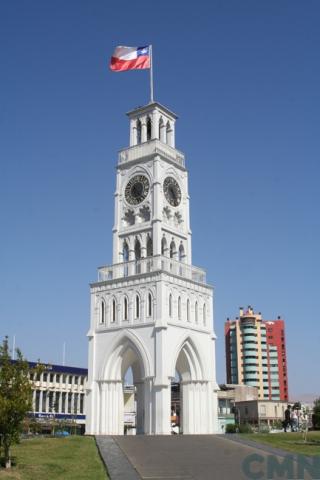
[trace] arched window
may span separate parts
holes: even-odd
[[[153,254],[153,243],[151,237],[148,237],[147,244],[147,257],[154,255]]]
[[[163,237],[161,241],[161,253],[162,255],[166,255],[167,251],[167,242],[165,237]]]
[[[174,257],[176,253],[176,247],[174,241],[172,240],[170,244],[170,258],[174,258]]]
[[[183,244],[181,243],[179,247],[179,262],[184,262],[185,257],[185,253]]]
[[[136,238],[135,245],[135,260],[140,260],[141,258],[141,245],[139,240],[137,239]]]
[[[123,262],[128,262],[129,260],[129,250],[128,245],[126,241],[124,241],[123,244]]]
[[[135,314],[136,318],[140,318],[140,300],[139,295],[136,295],[136,301],[135,299],[136,306],[135,304],[136,310]]]
[[[112,320],[110,320],[114,323],[116,320],[116,302],[114,298],[112,301]]]
[[[104,300],[101,300],[100,309],[100,323],[104,324],[105,322],[105,304]]]
[[[124,297],[123,306],[123,318],[125,321],[128,320],[128,302],[127,297]]]
[[[123,262],[126,264],[123,266],[124,270],[124,275],[125,277],[128,276],[128,267],[127,263],[129,260],[129,250],[128,245],[126,241],[124,241],[123,246]]]
[[[178,300],[178,319],[181,320],[181,297],[179,297]]]
[[[147,316],[150,317],[152,316],[152,296],[150,292],[148,295],[147,312]]]
[[[140,144],[141,142],[141,137],[142,127],[141,122],[139,119],[137,122],[137,144]]]
[[[151,140],[152,134],[152,125],[150,117],[148,117],[147,120],[147,141]]]
[[[204,302],[203,309],[203,324],[206,325],[206,305]]]
[[[198,323],[198,302],[196,302],[195,305],[195,322]]]
[[[172,317],[172,294],[170,294],[169,297],[169,316]]]
[[[187,301],[187,321],[190,322],[190,302],[188,298]]]

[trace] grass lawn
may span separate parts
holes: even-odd
[[[305,446],[303,443],[302,433],[294,433],[290,432],[286,433],[258,434],[241,434],[240,438],[246,438],[249,440],[255,441],[259,443],[265,444],[288,451],[304,455],[320,455],[320,431],[312,431],[308,433],[307,441],[315,443],[311,445],[306,444]]]
[[[0,479],[31,480],[51,480],[55,479],[72,480],[106,480],[108,477],[98,453],[94,438],[90,437],[76,436],[72,436],[65,438],[46,438],[44,437],[22,440],[20,444],[13,447],[12,452],[16,464],[10,471],[0,468]]]

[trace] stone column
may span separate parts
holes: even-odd
[[[33,390],[32,395],[32,411],[35,412],[36,410],[35,411],[36,405],[36,390]]]
[[[42,402],[43,400],[43,392],[44,391],[40,390],[39,401],[39,412],[43,412]]]
[[[171,410],[170,402],[171,396],[171,382],[169,381],[166,362],[167,362],[166,346],[167,326],[158,326],[155,330],[155,373],[156,375],[153,386],[153,403],[152,407],[153,429],[154,434],[171,434],[171,420],[170,422]]]
[[[137,402],[136,405],[137,405],[136,410],[136,433],[138,434],[142,434],[146,432],[144,432],[145,410],[145,403],[144,392],[145,386],[143,381],[139,381],[141,382],[135,382],[134,384],[136,391],[136,398]]]
[[[146,117],[142,117],[141,120],[141,143],[143,143],[147,141],[147,130]]]
[[[166,125],[164,121],[160,126],[160,141],[163,141],[161,142],[166,143]]]
[[[123,397],[122,382],[118,380],[112,381],[104,381],[100,382],[100,422],[99,433],[103,435],[123,435],[124,431],[123,422],[124,424],[123,411]]]
[[[153,111],[152,120],[152,139],[159,139],[159,112],[156,110]]]

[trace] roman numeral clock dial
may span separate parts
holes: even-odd
[[[142,175],[136,175],[130,179],[126,186],[125,191],[125,197],[127,202],[131,205],[137,205],[143,201],[147,196],[149,192],[149,182],[146,176]]]
[[[179,205],[181,201],[181,190],[178,183],[177,182],[173,177],[167,177],[164,181],[163,185],[163,189],[165,196],[166,199],[170,205],[175,207]]]

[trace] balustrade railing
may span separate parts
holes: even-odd
[[[185,161],[184,154],[178,150],[160,141],[160,140],[155,139],[144,143],[120,150],[119,155],[118,163],[121,164],[128,162],[133,161],[144,156],[150,156],[154,154],[158,154],[163,156],[167,158],[184,167],[185,165]]]
[[[139,274],[154,272],[159,271],[164,271],[188,279],[201,283],[206,283],[206,272],[200,268],[180,262],[162,255],[157,255],[159,256],[148,257],[135,261],[131,261],[98,268],[98,281],[109,281]]]

